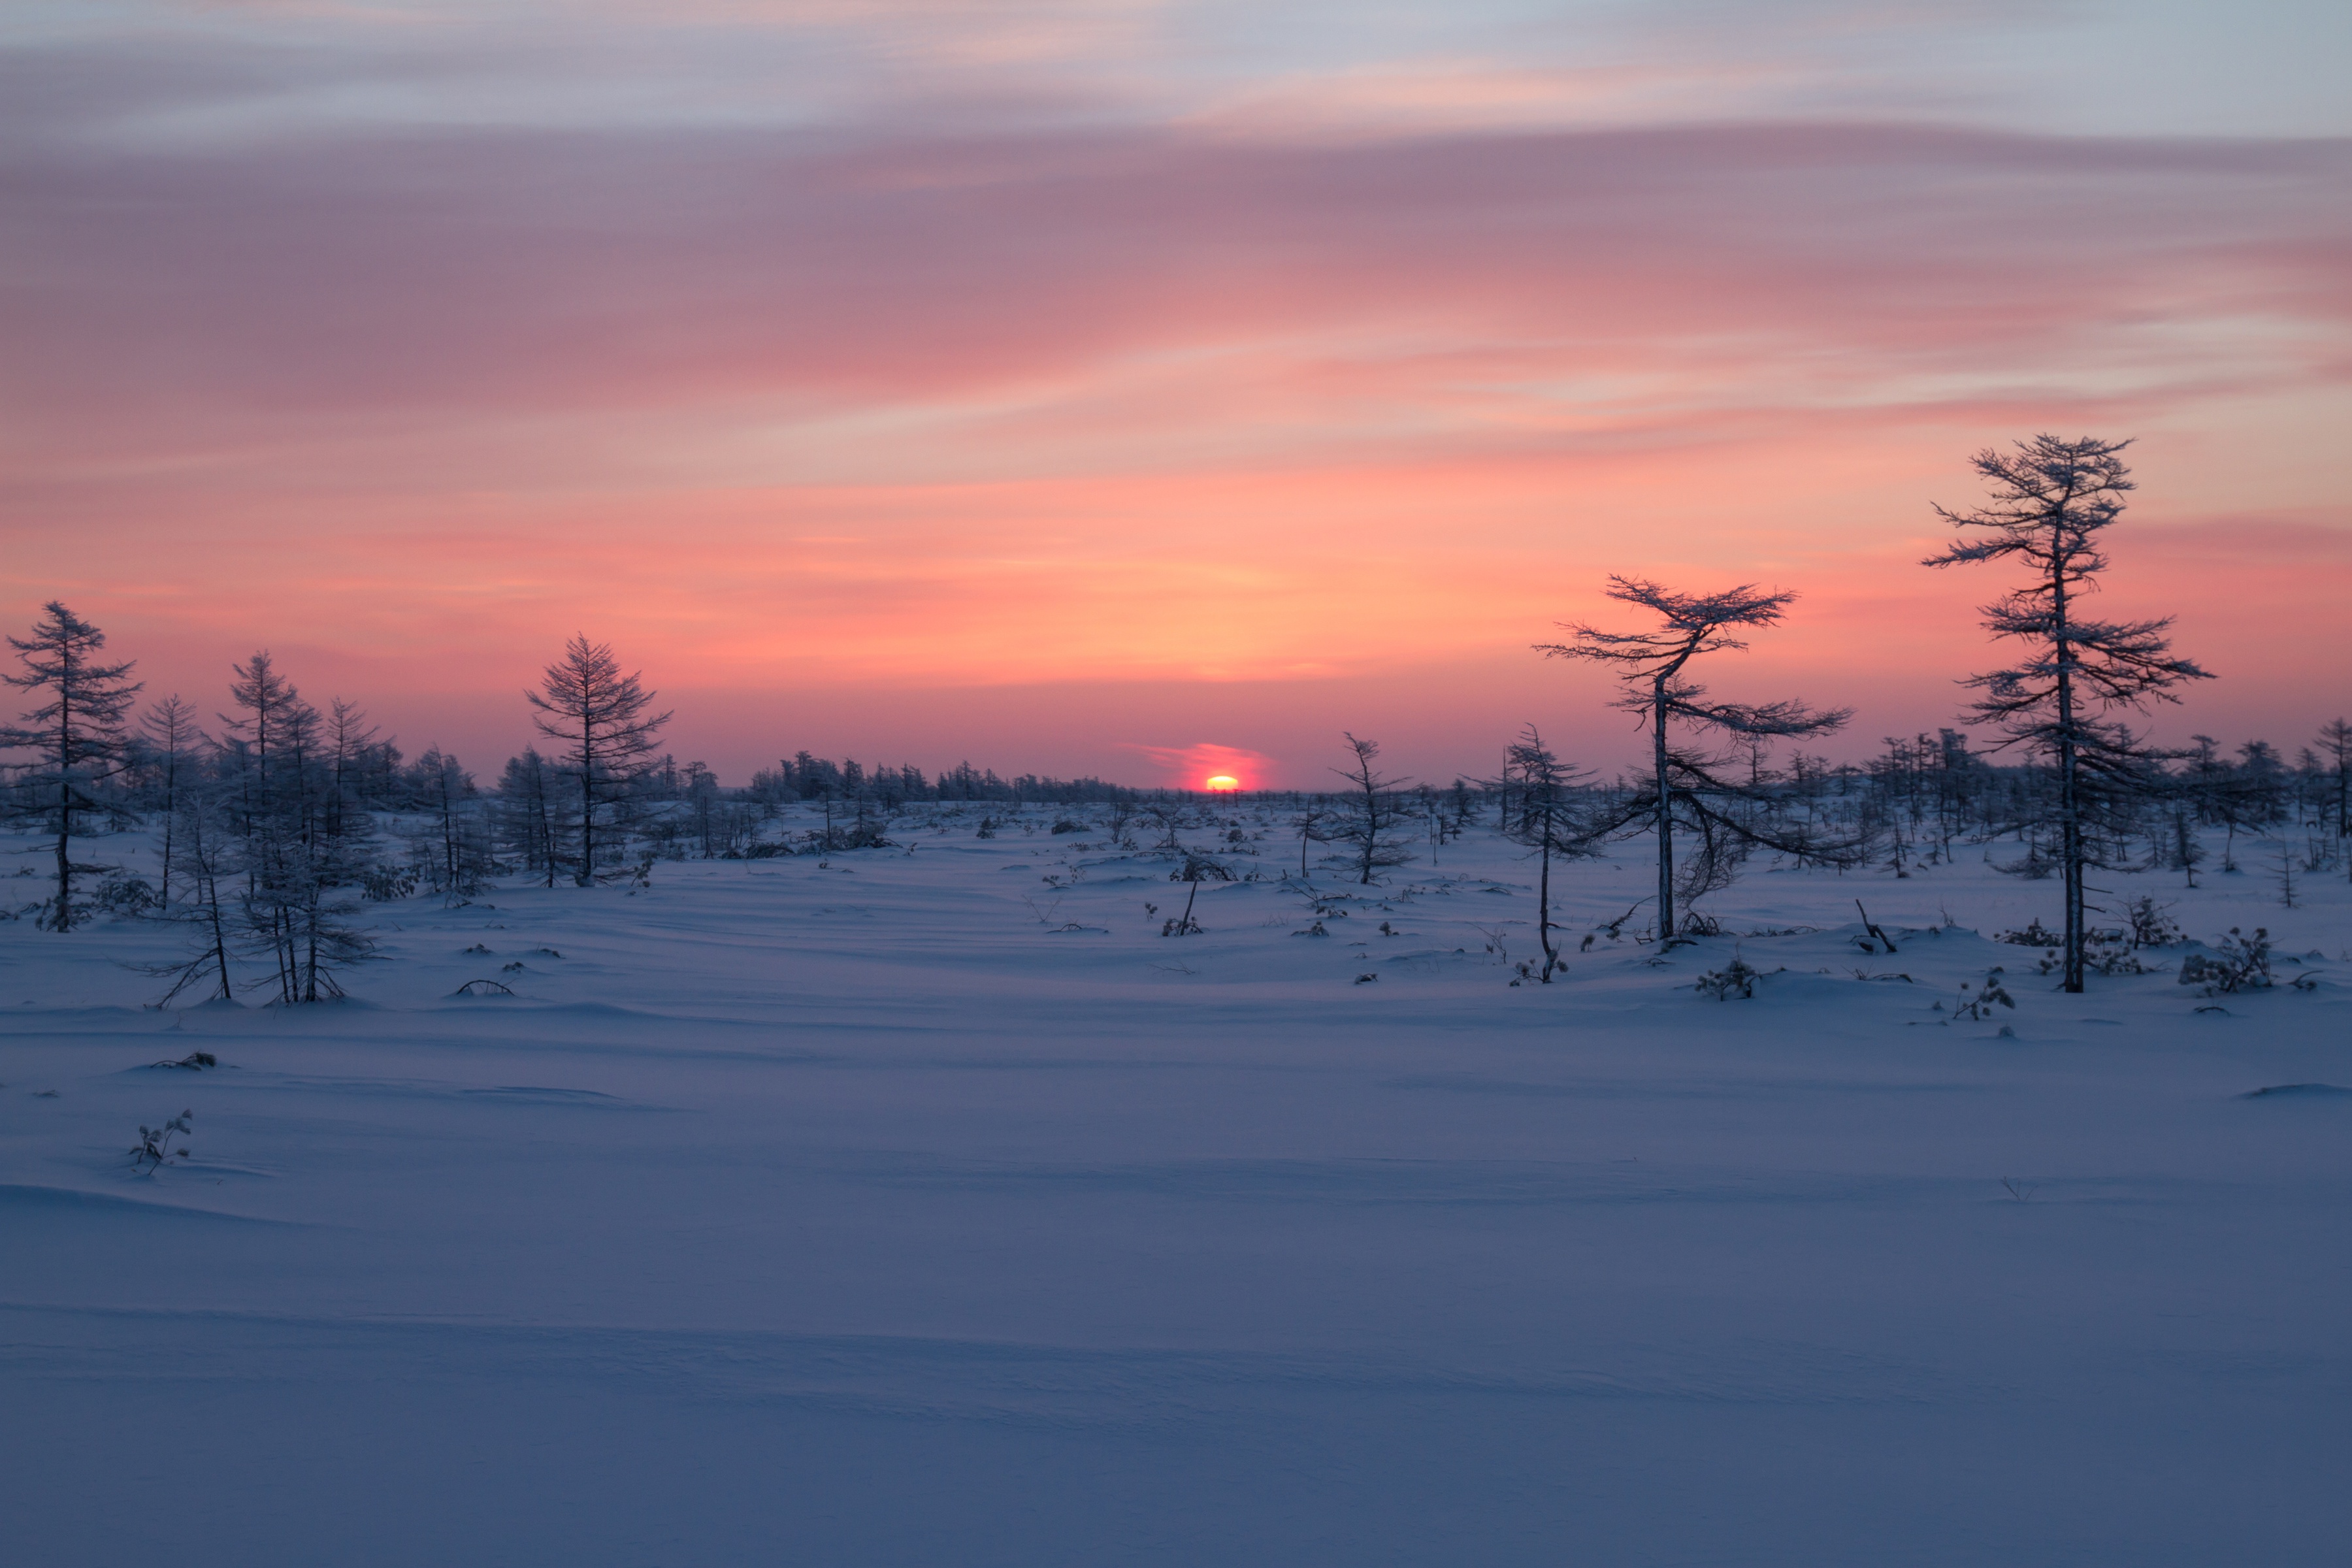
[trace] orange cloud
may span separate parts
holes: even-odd
[[[2181,614],[2181,647],[2230,678],[2197,699],[2282,737],[2345,699],[2313,688],[2313,638],[2352,584],[2337,433],[2352,400],[2352,148],[2325,142],[2121,142],[1881,126],[1740,126],[1347,136],[1027,119],[979,131],[914,114],[844,126],[444,124],[427,137],[340,132],[173,144],[91,132],[109,98],[225,91],[197,66],[141,58],[83,73],[96,107],[26,92],[0,97],[13,216],[0,305],[0,439],[8,467],[0,616],[18,626],[52,594],[99,619],[157,686],[216,691],[228,660],[266,642],[307,682],[369,700],[409,735],[492,754],[523,737],[518,690],[573,630],[609,639],[681,704],[676,744],[736,776],[793,747],[1100,772],[1147,760],[1166,783],[1315,781],[1339,728],[1380,735],[1407,773],[1491,772],[1491,751],[1528,718],[1595,761],[1626,749],[1597,686],[1529,654],[1620,569],[1695,583],[1764,580],[1805,593],[1791,624],[1717,679],[1865,706],[1856,743],[1949,717],[1956,677],[1988,661],[1970,606],[2000,586],[1926,576],[1934,501],[1967,502],[1969,451],[2042,426],[2142,435],[2139,493],[2110,591],[2118,614]],[[1220,748],[1120,749],[1137,735],[1220,734]],[[1450,79],[1412,92],[1442,110],[1486,89]]]

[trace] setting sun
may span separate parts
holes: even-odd
[[[1234,775],[1220,773],[1208,778],[1205,782],[1205,788],[1212,792],[1234,792],[1240,788],[1240,781]]]

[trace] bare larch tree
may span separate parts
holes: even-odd
[[[1989,504],[1965,513],[1937,508],[1939,516],[1969,534],[1923,563],[1937,568],[2015,558],[2032,573],[2032,581],[1980,610],[1994,637],[2017,639],[2027,650],[2020,663],[1964,680],[1983,694],[1969,710],[1972,717],[1996,726],[2002,738],[1995,749],[2021,745],[2052,768],[2063,893],[2063,990],[2077,994],[2085,988],[2085,868],[2094,860],[2087,830],[2095,814],[2119,799],[2158,786],[2152,765],[2163,757],[2110,716],[2119,710],[2143,710],[2150,700],[2177,702],[2176,688],[2210,673],[2170,652],[2167,619],[2103,622],[2084,617],[2077,603],[2108,564],[2096,536],[2118,519],[2132,484],[2119,455],[2130,443],[2084,437],[2067,441],[2044,434],[2016,444],[2013,453],[1987,448],[1971,460],[1991,492]]]
[[[219,715],[226,737],[225,752],[233,763],[239,791],[242,833],[249,840],[255,837],[262,819],[279,806],[280,762],[289,729],[304,722],[299,716],[308,713],[308,722],[314,725],[317,719],[294,686],[277,671],[269,650],[257,650],[245,665],[232,665],[231,699],[243,716]]]
[[[658,730],[673,716],[667,711],[648,717],[646,711],[656,694],[642,689],[640,673],[622,675],[609,645],[592,643],[578,634],[567,645],[563,657],[546,668],[541,692],[526,692],[539,732],[562,744],[563,750],[550,762],[576,782],[579,804],[580,856],[574,881],[583,887],[595,880],[597,808],[618,801],[647,763]]]
[[[1538,859],[1538,941],[1545,957],[1538,978],[1547,984],[1565,963],[1553,942],[1549,874],[1554,859],[1588,857],[1598,853],[1577,801],[1576,785],[1588,774],[1563,762],[1542,742],[1536,726],[1531,723],[1507,749],[1505,770],[1494,785],[1501,796],[1502,834],[1508,839],[1529,848]]]
[[[2330,766],[2333,781],[2333,807],[2335,832],[2338,838],[2352,837],[2352,723],[2340,717],[2324,727],[2316,738]],[[2352,870],[2352,856],[2347,856],[2347,870]]]
[[[174,869],[175,834],[185,785],[194,777],[195,749],[205,741],[191,706],[174,693],[152,705],[141,720],[149,768],[152,774],[163,826],[162,862],[157,902],[160,909],[169,910]]]
[[[1626,692],[1614,705],[1637,715],[1652,732],[1652,780],[1591,826],[1595,835],[1654,830],[1657,847],[1657,931],[1661,942],[1677,934],[1675,828],[1678,819],[1698,837],[1699,848],[1683,889],[1692,897],[1726,883],[1739,857],[1758,844],[1803,858],[1833,858],[1849,847],[1817,837],[1809,827],[1779,827],[1760,814],[1728,815],[1715,809],[1710,800],[1753,797],[1757,791],[1733,783],[1721,773],[1736,758],[1675,742],[1670,725],[1734,737],[1802,738],[1832,732],[1851,718],[1851,710],[1815,710],[1794,700],[1759,706],[1707,701],[1706,689],[1685,678],[1684,668],[1703,654],[1747,647],[1732,630],[1776,626],[1796,594],[1759,592],[1750,584],[1707,595],[1679,594],[1649,581],[1612,575],[1607,596],[1652,611],[1664,624],[1654,630],[1619,634],[1576,623],[1570,645],[1537,645],[1548,656],[1595,661],[1614,668]]]
[[[0,747],[32,749],[39,759],[19,777],[32,813],[55,816],[55,900],[42,924],[60,933],[72,930],[75,912],[71,896],[73,875],[107,868],[74,863],[69,847],[79,816],[104,807],[89,788],[124,767],[124,716],[141,684],[126,680],[134,663],[103,664],[97,660],[106,640],[102,631],[53,599],[27,638],[7,637],[24,668],[24,674],[0,674],[8,686],[49,698],[22,714],[23,724],[0,728]]]
[[[1351,765],[1332,770],[1349,782],[1333,827],[1327,829],[1329,841],[1348,844],[1360,885],[1372,884],[1377,871],[1407,864],[1414,858],[1405,847],[1409,837],[1402,826],[1412,811],[1408,800],[1397,792],[1406,781],[1380,775],[1374,765],[1380,750],[1378,743],[1343,733],[1352,757]]]

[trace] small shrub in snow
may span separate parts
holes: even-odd
[[[122,917],[137,917],[154,908],[159,903],[154,890],[145,879],[116,870],[105,876],[94,891],[92,901],[95,907],[110,914]]]
[[[1989,973],[1981,988],[1974,988],[1963,982],[1952,1013],[1956,1018],[1976,1021],[1990,1020],[1992,1007],[1997,1005],[2015,1009],[2014,1000],[2000,984],[1999,969]]]
[[[196,1050],[181,1058],[161,1060],[149,1065],[154,1068],[200,1070],[217,1067],[217,1058],[212,1053]]]
[[[2043,929],[2037,916],[2027,927],[2021,931],[2003,931],[1997,934],[1994,940],[2004,942],[2032,947],[2061,947],[2063,943],[2063,934]]]
[[[2180,941],[2182,935],[2179,926],[2169,917],[2169,905],[2160,905],[2151,895],[2142,895],[2127,903],[2125,913],[2128,926],[2128,940],[2134,948],[2167,946]]]
[[[2217,946],[2212,956],[2191,954],[2183,960],[2177,983],[2202,986],[2202,994],[2209,996],[2267,988],[2273,985],[2271,943],[2266,928],[2260,928],[2250,937],[2242,935],[2236,927]]]
[[[2084,950],[2084,963],[2086,971],[2107,976],[2145,974],[2150,972],[2118,931],[2091,932]],[[2039,972],[2045,974],[2063,969],[2063,959],[2059,950],[2053,949],[2047,952],[2038,965]]]
[[[140,1141],[130,1152],[134,1171],[151,1174],[164,1164],[186,1158],[190,1151],[185,1144],[173,1148],[174,1140],[192,1131],[192,1110],[184,1110],[178,1116],[152,1129],[142,1124],[139,1130]]]
[[[1701,975],[1695,984],[1696,989],[1720,1001],[1729,1000],[1735,995],[1745,1000],[1754,997],[1756,983],[1762,977],[1761,973],[1736,955],[1722,971],[1712,971]]]
[[[419,873],[410,866],[382,863],[367,868],[362,879],[362,896],[370,901],[385,902],[406,899],[416,891],[419,882]]]

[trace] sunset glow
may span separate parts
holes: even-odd
[[[1599,606],[1609,571],[1800,591],[1790,621],[1726,677],[1860,709],[1846,746],[1950,721],[1959,677],[1983,661],[1972,588],[1916,566],[1944,536],[1930,504],[1969,501],[1969,454],[2042,427],[2130,437],[2140,490],[2116,548],[2112,613],[2179,615],[2178,641],[2222,676],[2165,728],[2286,733],[2311,718],[2286,673],[2352,587],[2340,430],[2352,409],[2352,162],[2344,102],[2285,14],[2149,22],[2132,73],[2045,94],[2035,67],[2119,24],[2095,6],[2040,24],[2005,9],[1935,8],[1879,25],[1764,4],[1692,28],[1577,5],[1539,24],[1506,8],[1291,31],[1196,7],[568,6],[213,7],[138,0],[120,8],[33,5],[5,25],[9,133],[5,619],[17,628],[52,595],[103,624],[152,684],[215,705],[230,662],[265,645],[310,696],[351,696],[403,736],[493,765],[524,738],[520,688],[574,631],[608,640],[679,711],[671,742],[735,779],[793,749],[1182,783],[1213,769],[1261,786],[1322,780],[1341,728],[1380,735],[1403,774],[1479,773],[1525,721],[1604,766],[1634,754],[1596,679],[1528,652]]]
[[[1461,1565],[2321,1563],[2341,1545],[2352,1060],[2352,0],[0,0],[0,1228],[13,1562],[194,1568],[464,1563]]]

